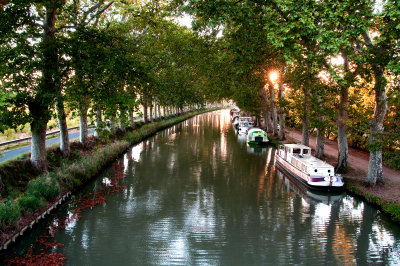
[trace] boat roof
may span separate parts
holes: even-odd
[[[259,128],[253,128],[249,130],[248,133],[251,133],[260,131],[266,133],[265,131]]]
[[[311,149],[311,148],[305,145],[301,144],[283,144],[283,146],[293,148],[307,149]]]
[[[307,165],[309,165],[313,167],[313,168],[320,167],[325,167],[329,168],[333,167],[333,166],[324,161],[321,160],[313,156],[301,156],[295,155],[295,157],[299,160],[303,162]],[[306,145],[305,147],[307,147]]]

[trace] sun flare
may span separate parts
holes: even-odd
[[[276,71],[272,71],[271,73],[270,71],[269,77],[272,82],[273,82],[277,81],[279,77],[279,73]]]

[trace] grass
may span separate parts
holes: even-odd
[[[63,158],[59,148],[55,145],[47,149],[47,155],[49,166],[49,171],[41,174],[40,175],[30,163],[29,158],[29,153],[16,160],[10,160],[0,165],[0,225],[4,228],[11,228],[15,225],[19,218],[26,214],[32,214],[43,207],[66,191],[76,191],[94,177],[105,167],[132,145],[141,141],[161,130],[185,120],[198,114],[213,110],[214,109],[195,112],[145,125],[139,124],[139,128],[129,131],[125,133],[119,132],[108,140],[108,142],[92,137],[87,147],[77,142],[71,142],[71,156],[67,158]]]

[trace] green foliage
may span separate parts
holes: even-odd
[[[383,154],[383,158],[386,164],[393,168],[397,170],[400,170],[400,150],[396,150],[394,151],[385,151]]]
[[[0,202],[0,225],[2,228],[6,228],[8,226],[12,226],[16,224],[16,222],[20,216],[20,213],[19,206],[13,201],[10,200],[5,202]]]
[[[46,200],[49,201],[53,199],[60,194],[61,190],[61,189],[56,179],[53,178],[47,173],[38,178],[30,181],[28,184],[27,189],[25,193],[34,195],[39,198],[42,197]]]
[[[39,172],[32,166],[31,162],[27,159],[21,160],[14,160],[6,163],[0,166],[0,176],[3,183],[6,188],[13,187],[14,189],[17,188],[22,191],[24,191],[26,185],[30,179],[39,174]],[[7,189],[1,194],[2,198],[8,198],[10,191]]]
[[[384,211],[392,216],[396,221],[400,221],[400,204],[387,203],[389,204],[385,204],[383,208]]]
[[[35,211],[39,209],[44,207],[46,204],[43,198],[30,194],[25,194],[18,199],[18,204],[20,207],[22,212],[28,212],[33,214]]]

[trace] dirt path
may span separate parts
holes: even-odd
[[[349,148],[349,166],[353,169],[351,172],[352,176],[360,178],[366,176],[368,168],[369,157],[369,153],[362,151],[356,150],[352,148]],[[385,181],[389,184],[395,184],[400,186],[400,171],[397,171],[389,167],[384,165],[383,169]],[[333,158],[330,163],[335,165],[337,158],[338,153],[338,149],[337,142],[325,138],[325,154],[329,157]],[[301,143],[302,135],[300,131],[294,129],[290,129],[286,134],[288,141],[292,141],[297,143]],[[316,138],[310,135],[310,144],[311,148],[315,150],[316,144]]]

